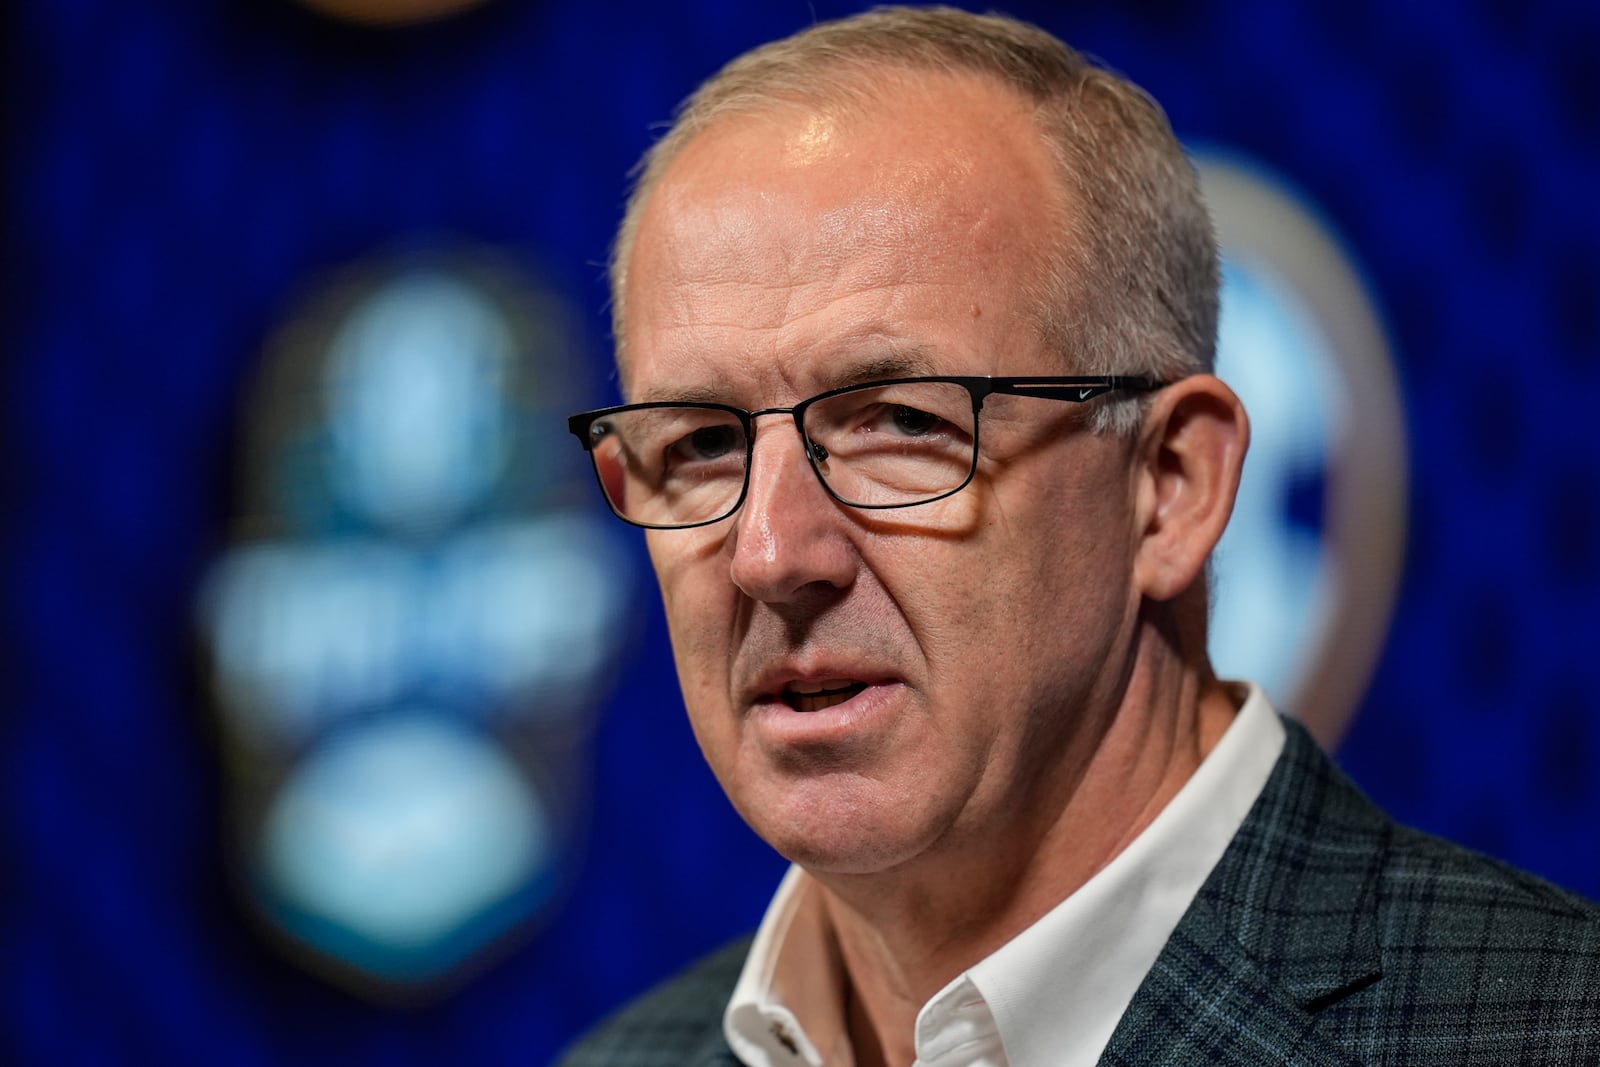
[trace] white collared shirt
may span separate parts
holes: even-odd
[[[916,1019],[917,1067],[1089,1067],[1098,1060],[1128,1004],[1263,788],[1282,749],[1286,733],[1262,691],[1253,684],[1234,721],[1188,781],[1142,833],[1083,886],[1010,941],[951,982],[923,1006]],[[816,885],[799,867],[790,867],[763,919],[723,1019],[729,1047],[749,1067],[854,1067],[846,1029],[843,967]]]

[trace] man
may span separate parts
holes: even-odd
[[[793,864],[758,933],[624,1011],[570,1054],[571,1065],[715,1064],[1487,1063],[1600,1062],[1600,915],[1574,896],[1388,823],[1254,687],[1219,682],[1206,661],[1206,560],[1228,519],[1248,439],[1238,398],[1211,373],[1218,297],[1215,241],[1191,171],[1156,105],[1040,31],[1006,19],[892,8],[818,27],[738,59],[690,98],[673,129],[650,153],[619,234],[613,267],[616,341],[627,406],[573,417],[617,516],[647,528],[689,715],[705,757],[743,818]]]

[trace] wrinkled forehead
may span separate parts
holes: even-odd
[[[1023,289],[1034,287],[1066,194],[1028,104],[996,83],[970,76],[921,75],[890,82],[870,102],[848,101],[841,107],[780,104],[719,119],[683,146],[648,193],[626,264],[627,291],[622,324],[631,354],[648,351],[659,331],[699,293],[739,287],[751,324],[775,326],[833,288],[856,291],[909,283],[940,284],[1002,272]]]

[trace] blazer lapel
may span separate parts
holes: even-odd
[[[1194,1064],[1258,1067],[1262,1063],[1294,1064],[1309,1067],[1353,1067],[1359,1062],[1324,1040],[1315,1032],[1315,1018],[1239,947],[1238,941],[1212,916],[1201,918],[1191,912],[1144,982],[1099,1061],[1105,1067]]]
[[[1389,832],[1389,822],[1337,772],[1298,725],[1286,721],[1288,737],[1283,754],[1256,804],[1174,933],[1119,1024],[1100,1062],[1107,1065],[1288,1063],[1311,1065],[1350,1065],[1359,1062],[1316,1031],[1316,1012],[1376,980],[1381,974],[1376,917],[1377,883]]]

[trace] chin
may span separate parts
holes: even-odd
[[[862,804],[858,799],[833,795],[830,803],[794,797],[775,810],[771,806],[760,812],[742,812],[754,830],[783,857],[815,874],[866,875],[883,873],[903,865],[926,850],[937,834],[926,828],[883,817],[895,807],[884,802]]]
[[[783,847],[773,846],[782,856],[813,874],[863,876],[883,873],[898,866],[904,859],[899,850],[857,843],[804,841],[800,842],[785,842]]]

